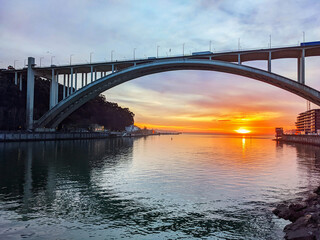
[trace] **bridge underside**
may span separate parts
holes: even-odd
[[[303,84],[299,83],[295,81],[273,73],[247,66],[227,62],[211,60],[209,60],[175,59],[177,60],[166,60],[143,64],[135,66],[110,74],[99,79],[82,88],[60,102],[45,114],[34,124],[34,128],[41,128],[45,127],[50,128],[54,128],[73,112],[87,102],[97,96],[101,93],[111,88],[136,78],[157,73],[180,70],[197,70],[214,71],[228,73],[246,77],[261,81],[283,89],[302,97],[320,106],[320,92]]]

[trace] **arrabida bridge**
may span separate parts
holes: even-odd
[[[215,53],[209,52],[199,52],[183,56],[159,58],[151,57],[144,59],[120,61],[79,64],[59,66],[53,65],[49,67],[36,67],[34,57],[28,57],[28,68],[7,70],[5,72],[14,72],[14,82],[21,85],[22,79],[27,79],[27,85],[26,125],[28,130],[32,130],[36,128],[55,128],[67,117],[78,108],[104,91],[128,81],[144,76],[157,73],[180,70],[199,70],[223,72],[251,78],[281,88],[297,95],[317,105],[320,105],[320,92],[310,87],[305,84],[305,57],[320,56],[320,42],[312,42],[308,43],[302,43],[300,46],[277,48],[224,52]],[[39,119],[33,120],[34,94],[34,82],[35,76],[44,78],[51,81],[50,88],[50,109]],[[297,81],[274,73],[272,71],[272,59],[297,58]],[[265,60],[267,64],[267,70],[242,65],[242,62],[255,61],[258,60]],[[59,83],[63,88],[63,93],[59,99],[58,90]]]

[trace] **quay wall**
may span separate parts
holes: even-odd
[[[284,134],[278,139],[279,141],[290,142],[294,142],[307,144],[316,145],[320,146],[320,136],[318,135],[290,135]]]
[[[69,133],[49,132],[45,132],[41,133],[37,132],[32,133],[26,132],[0,132],[0,142],[26,141],[38,141],[59,140],[81,139],[93,139],[106,138],[110,136],[110,134],[106,132],[107,133],[99,132],[74,132]]]

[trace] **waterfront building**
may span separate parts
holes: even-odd
[[[298,132],[301,134],[310,134],[314,133],[315,134],[319,132],[318,130],[320,130],[320,109],[314,109],[304,112],[300,113],[297,118],[297,120],[295,124]]]

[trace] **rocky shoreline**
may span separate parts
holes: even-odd
[[[309,194],[306,199],[299,199],[292,203],[282,203],[278,205],[272,212],[279,217],[292,222],[292,223],[287,225],[284,229],[285,235],[285,239],[290,240],[320,240],[320,185],[313,193]]]

